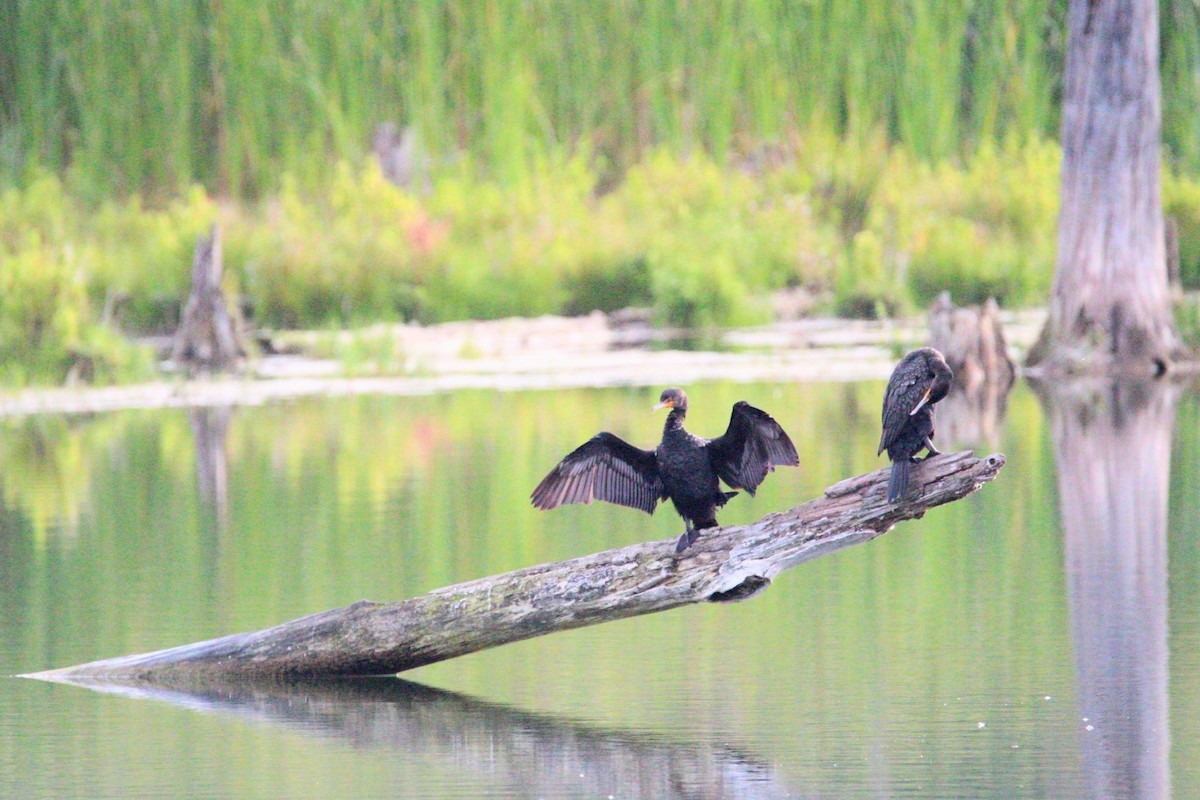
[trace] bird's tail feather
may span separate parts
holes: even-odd
[[[908,486],[911,463],[908,458],[903,457],[893,462],[888,485],[888,493],[887,498],[889,503],[893,503],[904,494]]]

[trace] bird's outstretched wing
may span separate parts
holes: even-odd
[[[744,489],[752,495],[768,473],[778,466],[797,466],[799,462],[797,451],[785,431],[769,414],[740,400],[733,407],[729,427],[723,436],[713,439],[706,446],[714,469],[722,480],[731,487]]]
[[[882,412],[882,433],[877,456],[891,445],[900,434],[913,411],[931,389],[933,381],[928,378],[924,364],[905,361],[898,365],[891,376],[885,394]]]
[[[637,448],[609,432],[601,432],[562,459],[539,484],[531,495],[533,506],[545,510],[572,503],[590,503],[594,500],[601,500],[642,510],[652,514],[658,502],[664,495],[664,488],[658,472],[654,453]]]

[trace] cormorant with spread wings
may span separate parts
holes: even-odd
[[[640,449],[609,432],[601,432],[565,457],[539,484],[530,497],[534,506],[545,511],[565,504],[602,500],[652,513],[660,500],[670,499],[687,526],[675,549],[679,554],[697,539],[699,530],[717,526],[716,511],[738,492],[720,490],[718,478],[734,489],[744,489],[752,496],[767,474],[777,466],[797,466],[800,462],[795,447],[780,425],[767,413],[742,401],[734,405],[726,434],[710,440],[694,436],[682,427],[687,413],[687,396],[682,390],[674,388],[663,391],[656,409],[670,408],[660,445],[652,451]]]
[[[882,433],[877,456],[886,449],[893,464],[888,487],[888,503],[894,502],[903,495],[907,488],[911,464],[917,461],[916,454],[927,448],[930,456],[939,454],[932,441],[935,433],[933,406],[948,394],[953,375],[941,353],[935,349],[927,347],[910,352],[896,366],[889,380],[882,407]]]

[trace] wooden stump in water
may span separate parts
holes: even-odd
[[[193,263],[191,292],[183,311],[180,325],[174,337],[171,357],[177,366],[190,370],[226,370],[236,367],[246,353],[238,320],[230,311],[221,284],[223,267],[218,226],[214,225],[207,235],[201,236],[196,245]]]
[[[983,383],[993,383],[1006,393],[1015,378],[1015,367],[1008,353],[996,301],[990,297],[982,306],[960,307],[954,305],[948,292],[943,292],[931,308],[929,317],[930,345],[941,352],[954,373],[956,382],[969,392],[977,390]]]

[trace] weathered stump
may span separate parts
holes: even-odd
[[[201,236],[196,245],[193,262],[191,291],[183,311],[180,325],[173,340],[171,359],[179,367],[191,370],[226,370],[235,367],[246,354],[239,318],[230,312],[221,283],[223,268],[219,229],[215,224],[206,235]]]
[[[930,345],[941,352],[954,373],[956,382],[970,392],[984,382],[992,382],[1006,391],[1015,378],[1015,366],[1008,353],[1007,344],[999,317],[999,306],[992,297],[980,306],[960,307],[954,305],[948,292],[943,292],[931,308],[929,314]]]
[[[919,518],[930,508],[965,497],[996,476],[1006,460],[999,453],[980,460],[967,451],[926,459],[913,469],[914,490],[897,504],[885,500],[889,468],[842,481],[826,490],[822,497],[746,526],[709,529],[681,558],[674,554],[674,540],[644,543],[447,587],[416,598],[392,603],[361,601],[345,608],[319,613],[256,632],[239,634],[146,654],[111,659],[26,676],[59,682],[146,681],[163,686],[179,685],[203,677],[235,676],[244,678],[361,676],[393,673],[544,634],[671,609],[699,602],[741,600],[765,589],[779,572],[821,555],[880,536],[902,520]]]

